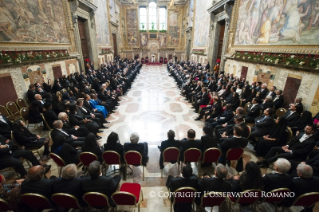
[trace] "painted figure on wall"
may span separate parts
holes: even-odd
[[[179,45],[180,37],[180,28],[177,26],[169,26],[169,46],[177,46]]]
[[[166,34],[159,34],[158,36],[158,40],[160,47],[165,47],[166,45],[166,38],[167,38]]]
[[[146,34],[142,34],[140,35],[141,37],[141,46],[144,46],[142,47],[147,46],[148,42],[148,35]]]
[[[108,12],[106,6],[106,0],[94,0],[93,3],[99,7],[95,13],[96,34],[97,38],[97,44],[100,45],[110,45],[109,25],[109,22],[104,20],[108,20]]]
[[[286,45],[318,45],[317,39],[319,35],[319,0],[247,0],[240,3],[238,14],[245,14],[238,16],[237,26],[235,40],[235,45]]]
[[[42,43],[69,43],[68,32],[67,34],[64,10],[62,4],[62,0],[35,0],[31,1],[1,0],[0,3],[0,41],[5,42],[19,42]]]
[[[136,46],[138,45],[138,41],[137,32],[138,31],[137,24],[137,10],[133,9],[131,10],[126,10],[126,15],[127,31],[127,35],[128,35],[127,39],[127,43],[130,45]]]

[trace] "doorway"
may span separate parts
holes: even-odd
[[[114,56],[117,56],[118,54],[117,43],[117,39],[116,34],[112,34],[113,42],[114,52]]]
[[[53,74],[55,79],[58,78],[62,77],[62,73],[61,66],[59,65],[57,66],[52,67],[53,71]]]
[[[86,35],[86,28],[85,23],[87,20],[80,18],[78,20],[79,33],[81,42],[82,55],[83,55],[84,62],[86,60],[84,59],[89,59],[88,41],[88,39]]]
[[[287,77],[287,79],[285,87],[283,93],[285,104],[284,103],[284,108],[288,108],[290,103],[293,103],[296,97],[301,83],[301,79],[299,79],[291,77]]]
[[[225,28],[225,20],[224,20],[220,22],[219,23],[220,27],[220,31],[218,44],[218,48],[217,59],[221,59],[222,55],[223,47],[223,43]]]
[[[186,54],[187,62],[189,60],[190,56],[191,44],[191,40],[189,40],[191,39],[187,40],[186,52],[187,56]]]
[[[0,104],[2,105],[6,105],[7,102],[11,101],[15,102],[18,97],[14,86],[13,81],[11,77],[12,76],[1,76],[0,79],[0,90],[4,91],[6,92],[0,92]]]
[[[247,73],[248,71],[248,67],[244,66],[242,66],[241,77],[240,75],[240,80],[245,79],[246,82]]]

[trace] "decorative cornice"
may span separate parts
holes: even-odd
[[[91,2],[87,0],[76,0],[80,3],[81,3],[92,10],[95,11],[99,8]]]
[[[218,2],[207,10],[209,13],[213,13],[216,14],[220,12],[221,9],[223,12],[224,8],[223,6],[227,3],[229,2],[233,2],[236,0],[222,0]]]

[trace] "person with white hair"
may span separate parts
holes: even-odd
[[[290,170],[291,165],[289,161],[287,159],[283,158],[278,158],[275,162],[273,167],[274,171],[274,172],[266,174],[263,177],[264,182],[265,186],[264,189],[267,193],[268,192],[275,189],[282,188],[289,188],[291,187],[291,183],[292,177],[286,173]]]
[[[66,131],[68,133],[78,137],[85,137],[90,133],[88,129],[82,125],[80,126],[75,126],[71,125],[71,124],[68,119],[68,115],[64,112],[60,112],[58,115],[58,119],[62,121],[63,123],[63,125],[62,130]]]
[[[260,93],[259,92],[259,97],[260,99],[264,99],[268,93],[269,92],[267,86],[266,82],[265,84],[264,82],[261,86]]]
[[[140,153],[142,157],[142,165],[145,166],[148,161],[149,157],[148,156],[148,146],[146,142],[142,143],[138,143],[139,141],[139,134],[135,132],[133,132],[130,137],[130,143],[125,143],[124,146],[124,151],[125,153],[129,151],[136,151]]]

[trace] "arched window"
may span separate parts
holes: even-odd
[[[147,12],[146,7],[140,7],[140,28],[139,26],[140,30],[147,30]]]
[[[149,4],[149,30],[157,30],[157,7],[156,3],[152,2],[150,3]]]

